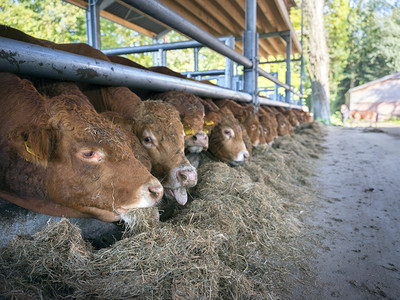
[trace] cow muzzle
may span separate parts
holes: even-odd
[[[191,165],[175,168],[172,174],[176,175],[171,179],[172,185],[166,186],[165,184],[165,193],[168,198],[175,199],[180,205],[185,205],[187,201],[187,193],[186,188],[195,186],[197,183],[197,170]]]
[[[164,193],[164,189],[157,179],[154,179],[150,182],[142,185],[139,192],[139,199],[133,203],[125,205],[115,208],[115,211],[119,214],[126,214],[129,210],[133,209],[142,208],[146,208],[151,207],[157,204],[161,199]]]
[[[188,166],[182,167],[176,170],[176,179],[180,186],[185,187],[192,187],[196,185],[197,183],[197,173],[196,169],[192,166]]]
[[[204,150],[205,152],[208,148],[208,142],[209,144],[208,136],[205,132],[201,131],[200,131],[196,133],[196,134],[189,138],[189,139],[186,143],[185,147],[189,153],[199,153]]]

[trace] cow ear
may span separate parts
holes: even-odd
[[[132,132],[132,121],[128,120],[125,118],[124,118],[119,114],[115,112],[110,111],[106,111],[101,113],[100,114],[100,115],[111,121],[116,127],[121,128],[129,132]]]
[[[28,128],[19,128],[13,131],[9,135],[9,139],[12,145],[20,156],[24,158],[27,161],[46,167],[51,154],[54,150],[54,146],[57,139],[57,131],[51,128],[47,129],[35,126]]]

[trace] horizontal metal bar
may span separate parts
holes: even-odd
[[[211,49],[219,53],[248,68],[252,68],[252,61],[238,53],[233,49],[227,46],[212,35],[191,23],[181,16],[162,4],[154,0],[124,0],[122,1],[132,6],[176,30],[197,41]]]
[[[205,46],[196,41],[191,40],[189,41],[184,41],[168,43],[153,44],[149,45],[145,45],[130,47],[104,49],[101,51],[107,55],[113,55],[132,54],[136,53],[155,52],[159,51],[159,49],[166,50],[188,49],[189,48],[201,48]],[[228,37],[220,37],[219,40],[224,42]]]
[[[274,37],[283,37],[285,35],[289,34],[290,31],[288,30],[286,31],[275,32],[265,33],[260,33],[259,35],[259,39],[262,39]],[[243,37],[241,36],[237,36],[236,38],[235,36],[235,41],[242,41],[243,39]]]
[[[133,88],[149,89],[155,91],[178,90],[191,92],[202,97],[223,98],[227,98],[238,101],[250,102],[252,98],[250,94],[235,91],[190,80],[183,79],[149,71],[130,67],[74,54],[66,52],[43,47],[10,39],[0,37],[0,43],[1,47],[0,56],[0,70],[3,71],[64,80],[86,82],[104,85],[125,86]]]
[[[288,85],[280,81],[272,75],[267,72],[264,70],[260,68],[258,68],[258,74],[266,78],[275,83],[279,86],[283,87],[288,90],[291,90],[291,87]]]
[[[275,61],[271,61],[259,62],[259,64],[266,64],[281,63],[286,63],[286,60],[279,60]],[[294,62],[301,61],[301,58],[297,59],[291,59],[291,62]]]
[[[258,98],[259,102],[260,105],[279,106],[279,107],[292,108],[303,110],[303,108],[301,105],[297,105],[286,103],[288,102],[283,102],[272,100],[268,98],[259,96]]]
[[[258,68],[259,75],[260,75],[272,81],[278,85],[278,86],[282,87],[296,95],[300,97],[302,97],[303,96],[299,93],[293,90],[293,88],[288,85],[284,83],[283,83],[276,78],[275,77],[264,70],[260,68]]]
[[[205,70],[201,71],[186,72],[182,72],[180,73],[184,75],[199,76],[218,75],[223,75],[225,74],[225,70]]]

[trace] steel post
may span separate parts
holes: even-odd
[[[87,43],[91,46],[97,49],[101,49],[101,45],[100,22],[100,6],[101,0],[88,0],[88,4],[86,12],[86,17],[87,39]]]
[[[245,31],[243,37],[243,55],[253,62],[251,66],[244,66],[244,91],[252,95],[253,101],[252,101],[255,106],[259,105],[258,104],[257,89],[258,67],[258,42],[256,29],[257,13],[257,0],[246,0],[245,23]]]
[[[285,83],[289,86],[291,86],[291,59],[292,45],[291,32],[288,32],[290,33],[284,35],[284,38],[286,42],[286,78]],[[287,89],[285,95],[285,101],[288,103],[292,102],[291,101],[290,96],[291,98],[291,91]]]
[[[227,56],[225,59],[225,87],[231,89],[232,87],[232,82],[234,62],[230,59]],[[233,36],[229,36],[225,41],[225,44],[229,47],[233,49],[235,49],[235,40]]]

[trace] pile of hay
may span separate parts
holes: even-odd
[[[121,240],[106,248],[96,250],[88,243],[83,240],[79,229],[66,220],[48,225],[44,230],[31,237],[22,236],[16,239],[6,248],[2,250],[0,258],[0,294],[9,298],[24,299],[62,299],[66,298],[87,299],[131,299],[137,297],[143,299],[274,299],[283,297],[289,293],[288,282],[293,279],[293,275],[307,269],[306,256],[303,240],[306,234],[301,221],[302,212],[310,201],[310,187],[307,179],[312,173],[310,163],[322,149],[319,145],[324,129],[316,123],[299,128],[295,136],[279,138],[274,147],[260,147],[253,152],[254,157],[245,165],[234,168],[222,163],[205,160],[198,170],[200,183],[191,192],[193,200],[176,212],[174,217],[165,222],[153,224],[154,210],[147,210],[136,217],[134,227]]]

